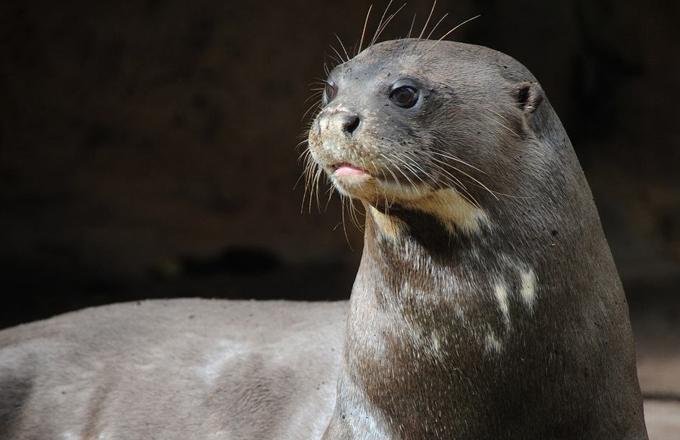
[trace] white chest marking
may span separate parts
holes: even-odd
[[[508,296],[508,287],[504,281],[500,281],[495,284],[494,289],[494,294],[503,317],[506,326],[510,326],[510,318]]]
[[[489,331],[485,337],[485,341],[486,351],[491,352],[500,353],[502,349],[502,345],[501,342],[493,331]]]
[[[529,309],[532,312],[536,298],[536,277],[532,269],[527,270],[522,270],[520,274],[521,287],[520,290],[521,299]]]

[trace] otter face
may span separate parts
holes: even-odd
[[[320,111],[309,131],[309,149],[316,164],[323,169],[339,192],[374,206],[388,208],[392,205],[429,212],[444,205],[449,211],[454,200],[460,211],[471,212],[471,207],[480,208],[480,201],[494,192],[482,181],[489,178],[487,173],[502,169],[512,157],[512,148],[527,136],[530,130],[525,113],[534,110],[539,100],[528,101],[531,96],[522,87],[522,82],[503,77],[503,67],[531,75],[514,60],[489,49],[452,42],[407,39],[384,42],[368,48],[349,61],[336,67],[327,78]]]
[[[397,56],[385,58],[378,62],[374,61],[370,52],[365,51],[354,59],[335,68],[328,77],[322,99],[323,108],[313,123],[309,135],[310,150],[315,161],[327,174],[336,188],[343,194],[360,199],[372,204],[399,199],[415,199],[432,190],[434,184],[427,170],[420,165],[419,152],[427,145],[433,142],[428,120],[433,107],[432,97],[434,88],[425,75],[403,68]]]

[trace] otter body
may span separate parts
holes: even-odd
[[[191,302],[150,303],[131,315],[132,305],[86,311],[0,333],[0,427],[13,439],[43,438],[33,433],[67,433],[79,438],[220,438],[429,439],[646,439],[633,342],[624,294],[586,181],[566,133],[534,76],[514,59],[490,49],[453,42],[406,39],[375,44],[334,69],[328,77],[322,106],[309,133],[310,164],[327,175],[340,193],[363,203],[366,213],[364,251],[347,312],[341,304],[328,305],[214,302],[207,308]],[[194,306],[209,314],[194,313],[194,325],[180,319]]]
[[[306,439],[319,438],[326,427],[335,399],[335,378],[339,368],[346,303],[301,303],[278,301],[224,301],[191,299],[120,304],[84,310],[0,332],[0,439],[7,440],[184,440]]]

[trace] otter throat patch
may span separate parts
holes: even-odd
[[[462,196],[459,192],[454,189],[449,188],[436,191],[428,195],[421,198],[402,202],[405,207],[416,210],[422,211],[435,217],[445,226],[449,233],[456,233],[458,230],[464,233],[471,234],[479,232],[483,226],[490,223],[487,213],[481,208],[471,203]]]

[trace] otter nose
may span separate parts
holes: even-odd
[[[326,116],[325,127],[334,130],[341,131],[348,136],[352,136],[361,123],[361,119],[358,114],[346,111],[338,111]]]
[[[359,116],[355,114],[348,113],[342,115],[342,119],[341,123],[342,129],[346,134],[351,135],[353,134],[360,124],[360,120]]]

